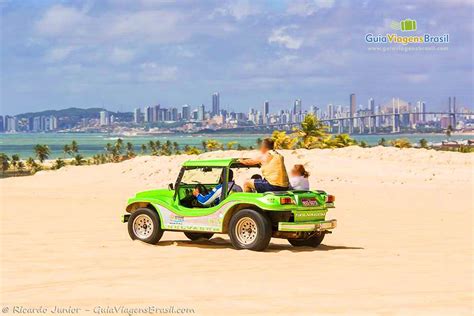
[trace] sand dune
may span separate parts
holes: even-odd
[[[124,305],[130,307],[154,305],[193,308],[197,315],[211,314],[348,315],[471,315],[473,311],[473,155],[412,149],[350,147],[336,150],[305,150],[283,151],[287,165],[302,163],[312,172],[310,179],[313,188],[323,189],[336,195],[336,209],[329,211],[329,217],[338,219],[339,225],[332,235],[328,235],[319,249],[294,249],[285,240],[273,239],[268,251],[262,253],[233,250],[226,235],[218,235],[208,242],[190,242],[180,233],[166,232],[161,242],[153,246],[130,240],[126,227],[119,219],[124,210],[126,199],[137,191],[165,186],[175,179],[180,163],[191,157],[187,156],[165,157],[139,157],[122,163],[93,166],[69,167],[56,171],[40,172],[32,177],[0,179],[1,199],[1,306],[75,306],[93,311],[96,306]],[[206,157],[251,156],[252,152],[229,151],[202,154]],[[236,174],[239,181],[245,178],[248,172],[243,171]]]

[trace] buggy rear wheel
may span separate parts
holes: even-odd
[[[267,248],[271,238],[272,230],[271,223],[268,217],[264,214],[251,209],[242,209],[233,215],[230,221],[229,230],[229,235],[233,246],[237,249],[247,249],[257,251],[261,251]]]

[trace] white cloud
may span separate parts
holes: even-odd
[[[127,63],[131,61],[135,56],[135,55],[134,51],[128,49],[118,48],[114,48],[108,58],[112,63],[119,64]]]
[[[141,63],[140,67],[141,71],[138,78],[141,81],[152,82],[156,82],[173,81],[177,79],[178,72],[178,68],[174,66],[163,66],[153,62]]]
[[[287,9],[287,13],[292,15],[307,16],[312,15],[322,9],[328,9],[333,7],[335,3],[335,0],[294,0],[290,1]]]
[[[220,14],[224,16],[228,15],[233,17],[237,20],[241,20],[249,16],[255,15],[260,13],[261,11],[260,9],[255,3],[248,0],[239,0],[237,1],[233,1],[229,3],[225,6],[215,10],[214,13]]]
[[[64,47],[57,47],[50,49],[52,50],[47,51],[44,57],[44,60],[52,63],[62,61],[66,59],[75,49],[75,47],[73,46],[66,46]]]
[[[38,35],[51,38],[60,39],[68,43],[73,43],[77,45],[103,43],[103,41],[153,43],[177,43],[187,40],[191,35],[205,31],[207,26],[202,26],[198,19],[191,14],[184,12],[168,10],[109,11],[96,15],[89,14],[85,9],[80,10],[72,7],[54,6],[48,9],[35,26]]]
[[[290,25],[292,26],[287,26],[276,29],[272,31],[272,33],[268,39],[268,43],[272,44],[273,43],[283,46],[289,49],[299,49],[303,43],[303,39],[290,36],[287,32],[288,31],[292,29],[296,29],[298,27],[295,25]]]
[[[429,77],[427,74],[417,73],[414,74],[409,74],[404,76],[406,80],[412,83],[421,83],[426,81],[430,78]]]
[[[55,36],[67,33],[76,33],[82,31],[85,26],[90,22],[85,11],[76,9],[76,8],[59,5],[56,5],[47,10],[42,18],[36,23],[36,29],[42,34],[46,36]]]

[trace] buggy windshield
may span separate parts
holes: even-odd
[[[200,168],[186,169],[181,180],[181,183],[190,184],[194,183],[211,184],[216,184],[220,182],[220,178],[223,171],[223,167],[204,167]]]

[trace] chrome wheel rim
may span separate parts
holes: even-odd
[[[147,215],[143,214],[139,214],[134,220],[132,225],[134,234],[140,239],[146,239],[150,237],[152,235],[154,226],[153,227],[153,222],[151,218]]]
[[[240,219],[239,219],[235,227],[235,234],[238,241],[242,244],[246,245],[250,244],[256,240],[258,232],[257,224],[256,223],[252,218],[248,217],[244,217]]]

